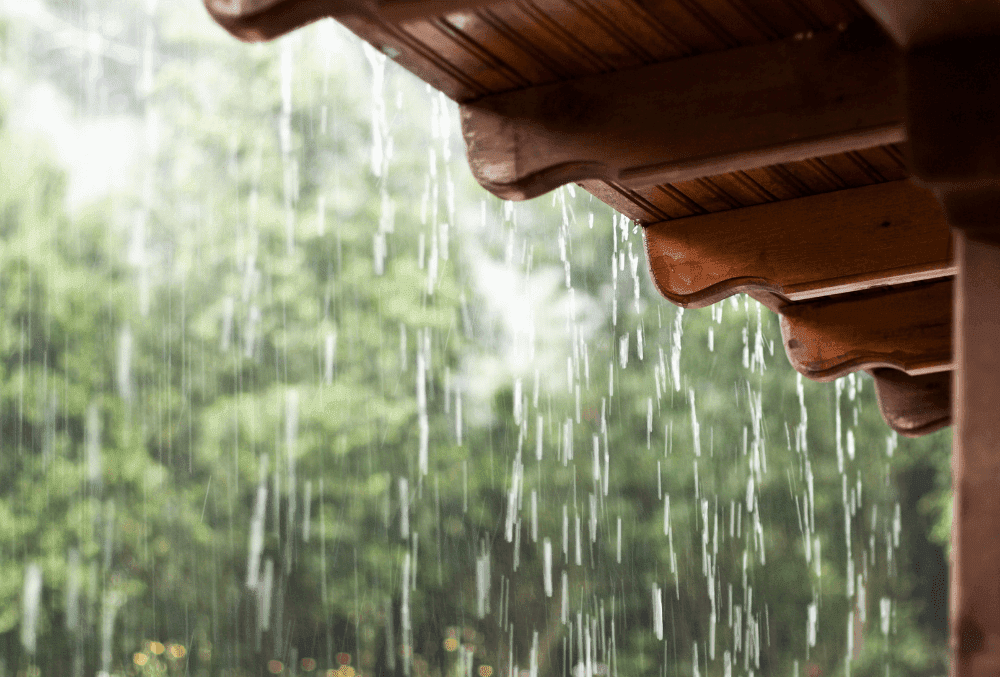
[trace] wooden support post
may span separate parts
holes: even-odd
[[[953,510],[950,605],[952,677],[991,677],[1000,674],[1000,406],[1000,137],[996,132],[1000,121],[1000,4],[994,0],[860,0],[905,51],[907,125],[914,174],[933,185],[955,230],[954,244],[958,269],[954,301],[954,344],[956,368],[953,391],[954,446],[952,460]]]
[[[952,467],[954,498],[951,575],[952,671],[954,677],[992,677],[1000,673],[1000,499],[1000,237],[958,230],[956,234],[956,252],[959,269],[956,286],[955,327],[956,372],[954,392],[954,449]]]

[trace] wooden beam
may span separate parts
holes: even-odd
[[[272,39],[323,18],[360,16],[389,23],[398,23],[431,16],[438,16],[486,4],[495,0],[204,0],[205,6],[214,20],[239,39],[249,42],[258,42]]]
[[[683,307],[704,307],[733,294],[754,289],[769,291],[793,301],[954,275],[949,225],[933,193],[908,181],[897,181],[647,225],[644,229],[649,271],[662,296]]]
[[[800,373],[814,380],[828,381],[860,369],[893,368],[913,376],[952,369],[951,328],[953,280],[948,279],[791,304],[780,308],[783,341],[791,363]]]
[[[748,169],[904,141],[900,53],[872,21],[862,18],[845,29],[692,57],[637,69],[484,97],[461,107],[462,125],[473,175],[492,193],[506,199],[529,199],[568,182],[597,179],[629,186],[653,185]]]
[[[874,380],[878,404],[884,420],[896,432],[907,437],[920,437],[952,424],[951,400],[951,384],[953,372],[945,371],[913,377],[895,369],[880,368],[869,370]]]

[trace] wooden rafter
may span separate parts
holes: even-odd
[[[857,21],[844,31],[833,31],[693,57],[647,67],[489,96],[461,106],[462,124],[473,174],[491,193],[507,199],[528,199],[568,182],[596,179],[637,186],[685,180],[899,142],[904,139],[900,54],[871,21]]]
[[[949,226],[932,192],[907,181],[896,181],[647,225],[644,230],[651,277],[662,295],[673,303],[688,307],[704,307],[735,293],[752,289],[767,290],[793,301],[954,275]]]

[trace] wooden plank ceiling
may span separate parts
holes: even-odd
[[[243,40],[266,40],[328,15],[459,103],[471,170],[484,187],[504,199],[527,199],[573,181],[644,227],[651,275],[664,297],[681,306],[702,307],[737,292],[746,292],[780,314],[786,351],[795,368],[812,379],[827,380],[863,368],[873,375],[884,420],[902,435],[924,435],[950,423],[951,298],[954,269],[949,224],[932,192],[909,180],[905,145],[902,52],[853,0],[242,0],[204,0],[218,22]]]

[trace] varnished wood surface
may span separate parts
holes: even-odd
[[[880,411],[887,424],[897,433],[911,438],[926,435],[952,424],[951,387],[953,372],[947,371],[917,376],[911,376],[897,370],[882,368],[871,370]]]
[[[461,117],[471,170],[481,185],[502,198],[528,199],[570,181],[600,179],[631,187],[686,181],[895,143],[904,139],[900,54],[871,21],[856,21],[848,28],[689,58],[657,65],[491,96],[462,106]]]
[[[971,234],[959,229],[956,233],[956,257],[959,263],[955,309],[956,363],[952,481],[954,493],[954,519],[952,531],[951,604],[952,675],[960,677],[984,677],[1000,674],[1000,541],[996,532],[1000,517],[1000,377],[1000,232]]]
[[[954,275],[949,226],[932,192],[907,181],[898,181],[647,225],[644,232],[650,274],[660,293],[671,302],[686,307],[704,307],[733,294],[752,289],[767,290],[794,301]]]
[[[909,177],[902,149],[895,144],[881,147],[814,158],[757,169],[650,187],[627,187],[615,182],[589,180],[580,182],[581,186],[612,207],[634,220],[649,223],[685,218],[854,188],[879,183],[904,180]]]
[[[828,381],[860,369],[893,368],[914,376],[952,369],[952,304],[953,280],[947,279],[791,304],[781,308],[781,327],[783,340],[789,359],[796,370],[813,380]]]
[[[473,10],[396,23],[370,16],[346,16],[340,20],[362,38],[390,54],[401,65],[461,103],[491,94],[577,79],[586,76],[638,68],[642,66],[832,29],[865,15],[852,0],[497,0]]]

